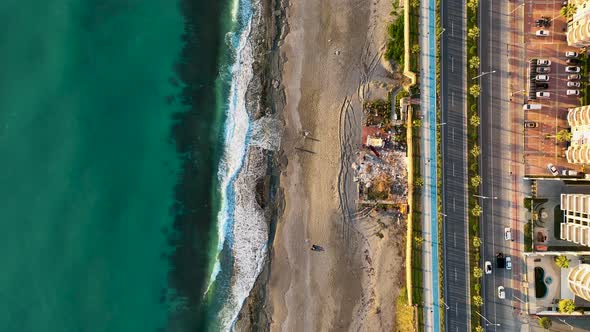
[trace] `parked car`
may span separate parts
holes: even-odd
[[[538,127],[538,123],[533,121],[525,121],[524,123],[524,127],[527,128],[536,128]]]
[[[498,295],[499,299],[505,299],[505,288],[503,286],[499,286],[498,289]]]
[[[581,79],[581,75],[579,74],[569,74],[567,78],[569,79],[567,80],[579,80]]]
[[[547,30],[542,30],[544,29],[536,31],[535,35],[539,37],[546,37],[550,35],[550,32]]]
[[[550,163],[551,164],[547,164],[547,168],[551,173],[551,174],[555,176],[559,175],[559,173],[557,169],[554,165]]]
[[[568,73],[579,73],[581,71],[580,67],[576,66],[566,66],[565,68],[565,72]]]
[[[547,59],[538,59],[537,61],[537,65],[540,66],[549,66],[551,65],[551,61]],[[567,59],[570,60],[577,60],[575,59]]]
[[[567,59],[566,60],[566,64],[569,65],[577,65],[581,64],[581,61],[578,59],[573,58],[569,58]]]
[[[511,257],[507,256],[506,259],[506,268],[507,270],[511,270],[512,268]]]
[[[498,254],[496,256],[497,268],[501,269],[504,268],[505,268],[505,258],[502,252],[498,252]]]
[[[550,98],[550,93],[548,92],[544,92],[545,91],[541,92],[536,92],[536,97],[539,98]]]
[[[504,230],[505,240],[507,241],[511,241],[513,240],[511,228],[510,227],[506,227]]]
[[[548,82],[550,78],[549,77],[548,75],[536,75],[535,77],[535,81],[540,82]]]
[[[568,58],[577,58],[579,54],[576,52],[572,51],[569,51],[565,52],[565,57]]]
[[[551,70],[550,67],[537,67],[536,69],[536,73],[543,74],[550,73]]]
[[[548,89],[549,86],[548,83],[537,83],[535,84],[536,86],[539,90]]]
[[[538,110],[542,109],[542,104],[524,104],[523,106],[523,110]]]
[[[484,268],[485,274],[491,274],[492,272],[492,263],[490,261],[486,261],[484,264]]]
[[[569,89],[566,91],[566,95],[571,96],[579,96],[580,94],[579,90]]]
[[[568,86],[566,87],[574,87],[579,88],[581,86],[580,82],[576,81],[568,81],[566,85]]]
[[[535,25],[538,27],[548,27],[551,25],[551,21],[547,17],[543,17],[540,19],[535,20]]]

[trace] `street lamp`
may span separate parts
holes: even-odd
[[[510,12],[510,14],[514,13],[517,9],[525,5],[525,3],[520,4],[519,6],[515,7],[515,9]]]
[[[436,126],[442,126],[447,124],[445,121],[444,123],[436,124]]]
[[[477,195],[475,194],[472,196],[477,197],[483,199],[498,199],[498,197],[497,196],[489,197],[491,196],[487,196]]]
[[[445,28],[442,28],[441,32],[437,35],[437,38],[441,36],[446,30]]]
[[[526,302],[519,298],[515,295],[513,293],[513,296],[512,294],[513,298],[517,299],[519,301],[524,304],[526,304]]]
[[[510,95],[512,96],[519,93],[523,92],[527,92],[526,91],[525,89],[521,90],[520,90],[513,92],[512,91]]]
[[[570,329],[571,330],[572,330],[575,328],[564,320],[566,319],[564,319],[559,318],[557,319],[567,325]]]
[[[497,71],[493,70],[492,71],[486,72],[484,72],[477,76],[472,79],[474,80],[478,78],[486,75],[495,73]]]
[[[486,321],[486,326],[491,326],[489,325],[496,326],[501,326],[501,324],[497,323],[493,323],[490,321],[485,317],[478,312],[476,310],[476,314],[477,314],[481,317]]]
[[[446,307],[446,310],[449,310],[450,308],[441,298],[440,302]]]

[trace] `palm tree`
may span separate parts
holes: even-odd
[[[561,8],[560,13],[561,15],[565,17],[568,21],[572,19],[573,15],[575,14],[577,9],[575,5],[570,3],[567,4],[567,5]]]
[[[571,260],[569,260],[566,256],[562,255],[555,257],[555,262],[558,267],[563,268],[569,268],[569,264]]]
[[[570,314],[575,311],[575,305],[572,299],[563,299],[559,301],[558,306],[558,311],[561,313],[565,313]]]

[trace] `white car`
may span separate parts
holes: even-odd
[[[513,240],[511,229],[510,227],[506,227],[504,230],[505,240],[509,241]]]
[[[550,32],[547,30],[540,30],[536,31],[535,35],[541,37],[546,37],[550,35]]]
[[[535,81],[540,82],[548,82],[550,78],[549,77],[548,75],[536,75],[535,77]]]
[[[511,270],[512,268],[511,256],[510,258],[509,256],[505,258],[506,262],[506,268],[507,270]]]
[[[542,104],[524,104],[523,106],[523,110],[538,110],[542,109]]]
[[[499,299],[505,299],[505,290],[503,286],[499,286],[498,289],[498,295]]]
[[[580,67],[576,66],[566,66],[565,68],[565,72],[568,73],[579,73],[581,71]]]
[[[567,78],[569,80],[579,80],[581,79],[581,75],[579,74],[569,74]]]
[[[580,94],[579,90],[568,89],[566,92],[566,95],[571,96],[579,96]]]
[[[550,163],[551,164],[547,164],[547,168],[553,176],[555,176],[559,175],[559,173],[557,169],[554,165]]]
[[[538,59],[537,61],[537,65],[540,66],[549,66],[551,65],[551,61],[547,59]]]
[[[485,274],[491,274],[492,272],[492,263],[489,261],[485,261],[484,268]]]
[[[579,88],[581,86],[580,82],[574,81],[568,81],[567,83],[567,87],[574,87]]]
[[[541,92],[536,92],[536,97],[539,98],[550,98],[550,93],[548,92],[544,92],[545,91]]]
[[[569,51],[565,52],[565,57],[568,58],[577,58],[579,54],[576,52],[572,51]]]

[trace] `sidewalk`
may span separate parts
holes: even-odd
[[[440,331],[440,307],[439,272],[438,268],[439,262],[437,207],[437,193],[436,114],[436,53],[436,32],[435,28],[436,14],[435,0],[422,0],[420,11],[420,47],[422,51],[420,58],[420,93],[421,108],[425,115],[423,120],[420,144],[422,155],[421,173],[424,181],[422,198],[423,202],[422,224],[424,243],[423,247],[424,307],[424,317],[425,331]]]

